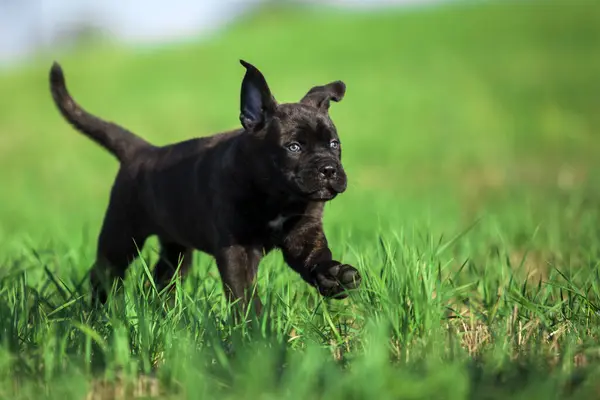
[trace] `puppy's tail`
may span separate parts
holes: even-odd
[[[97,143],[105,148],[115,156],[121,162],[128,160],[138,149],[151,146],[148,142],[117,124],[103,120],[89,113],[76,103],[70,95],[67,89],[62,68],[57,62],[54,62],[50,71],[50,88],[55,104],[65,119],[75,128],[89,137]]]

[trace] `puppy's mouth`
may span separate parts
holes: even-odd
[[[308,195],[307,198],[312,201],[328,201],[334,199],[337,195],[338,193],[334,191],[327,189],[321,189]]]
[[[337,185],[329,183],[324,187],[306,194],[308,198],[313,201],[327,201],[332,200],[345,190],[346,185]]]
[[[312,201],[323,202],[331,200],[335,198],[339,193],[332,189],[328,188],[319,188],[321,189],[310,191],[302,191],[297,189],[292,191],[295,197],[299,200]]]
[[[338,195],[344,192],[346,188],[346,183],[345,179],[341,179],[325,181],[321,180],[310,180],[304,183],[302,177],[295,176],[287,182],[287,186],[290,192],[301,199],[312,201],[328,201],[333,199]]]

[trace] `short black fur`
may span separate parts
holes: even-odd
[[[260,310],[260,299],[251,297],[250,291],[263,255],[276,248],[281,249],[286,263],[325,297],[346,298],[346,289],[358,288],[361,278],[355,267],[333,260],[322,226],[323,204],[346,190],[347,178],[341,162],[341,146],[336,129],[328,114],[330,101],[341,101],[347,89],[341,80],[313,88],[297,103],[277,104],[262,73],[248,62],[240,61],[246,70],[241,89],[240,115],[241,129],[159,147],[151,144],[118,125],[90,115],[69,96],[61,66],[54,62],[50,72],[50,85],[55,104],[68,122],[112,153],[121,163],[113,186],[97,245],[97,258],[91,272],[92,296],[97,303],[105,303],[108,288],[115,278],[122,278],[149,236],[158,235],[161,247],[161,257],[154,269],[154,278],[162,288],[169,283],[178,265],[180,273],[185,273],[191,263],[193,250],[199,250],[215,257],[228,298],[247,306],[251,299]]]

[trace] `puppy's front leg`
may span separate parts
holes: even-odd
[[[301,221],[290,231],[285,234],[281,248],[287,264],[300,274],[305,281],[318,289],[321,295],[337,299],[342,299],[347,297],[346,289],[355,289],[360,285],[361,277],[357,269],[351,266],[332,259],[332,255],[320,221]]]
[[[237,245],[232,245],[221,248],[216,257],[217,266],[223,282],[224,290],[229,301],[232,302],[238,300],[242,310],[245,310],[252,299],[257,314],[261,313],[262,304],[257,295],[253,295],[252,291],[258,269],[259,263],[263,256],[262,249],[252,247]]]

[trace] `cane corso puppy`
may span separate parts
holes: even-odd
[[[324,204],[346,190],[347,177],[341,162],[342,144],[328,111],[332,100],[338,103],[344,96],[346,88],[342,80],[311,88],[298,103],[277,103],[262,73],[252,65],[242,60],[245,73],[241,86],[240,129],[163,146],[155,146],[121,126],[92,115],[75,102],[68,92],[61,66],[55,62],[50,70],[50,88],[55,103],[62,116],[75,128],[112,153],[120,163],[97,243],[97,258],[90,274],[92,297],[99,305],[106,301],[108,288],[115,278],[121,278],[149,236],[157,235],[161,246],[160,257],[153,271],[155,281],[161,288],[169,283],[176,272],[184,273],[191,264],[193,251],[198,250],[212,255],[215,259],[229,300],[237,300],[245,306],[249,304],[251,290],[262,256],[274,249],[281,249],[285,262],[323,296],[340,299],[347,296],[347,289],[357,288],[362,278],[354,267],[333,259],[322,225]],[[257,308],[261,307],[260,300],[254,298]]]

